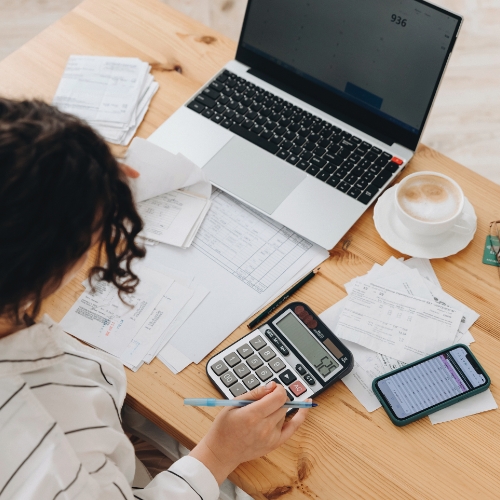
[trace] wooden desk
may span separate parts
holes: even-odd
[[[398,428],[392,425],[382,409],[368,414],[343,384],[339,383],[317,399],[320,406],[311,412],[308,420],[289,442],[264,458],[241,465],[230,478],[257,499],[426,499],[474,499],[498,498],[500,489],[500,411],[494,411],[436,426],[424,419],[405,428]],[[151,63],[160,88],[137,135],[145,138],[224,64],[234,57],[236,43],[153,0],[87,0],[71,13],[0,63],[0,94],[9,97],[36,97],[51,101],[69,54],[135,56]],[[407,173],[425,169],[443,172],[457,180],[474,206],[478,217],[478,231],[471,244],[456,256],[432,262],[444,289],[482,315],[471,330],[476,340],[472,347],[492,379],[492,392],[500,400],[497,382],[500,377],[499,277],[496,269],[480,263],[489,221],[500,217],[500,187],[422,145],[411,163]],[[175,377],[156,359],[151,365],[142,367],[136,374],[128,373],[128,403],[190,448],[201,439],[217,413],[217,409],[183,408],[183,397],[218,395],[206,377],[204,363],[191,366]],[[294,297],[306,301],[319,313],[346,295],[342,285],[357,275],[366,273],[375,262],[383,263],[392,255],[400,256],[382,241],[375,230],[372,218],[373,210],[369,210],[331,253],[331,258],[322,266],[320,274]],[[83,271],[73,282],[45,303],[45,311],[59,321],[84,288],[79,284],[85,277]],[[240,327],[220,347],[226,346],[247,332],[246,327]]]

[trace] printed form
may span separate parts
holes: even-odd
[[[160,86],[149,73],[151,69],[149,64],[136,58],[73,55],[69,58],[52,103],[63,111],[76,115],[85,120],[110,142],[126,145],[131,140],[148,109],[151,100]]]
[[[161,299],[174,282],[172,278],[141,265],[136,272],[140,275],[141,280],[135,292],[125,297],[127,304],[122,302],[114,285],[103,281],[96,282],[94,293],[90,288],[84,291],[60,323],[65,331],[78,338],[115,356],[120,357],[142,326],[147,320]]]
[[[262,293],[270,286],[295,262],[314,245],[287,228],[234,199],[217,190],[212,197],[213,206],[208,217],[200,229],[193,245],[201,252],[257,292]]]
[[[199,230],[190,248],[186,250],[171,246],[157,245],[149,249],[147,258],[159,262],[168,262],[169,266],[194,275],[196,285],[209,289],[210,293],[174,335],[158,357],[177,372],[192,362],[198,363],[244,321],[329,256],[328,251],[308,241],[279,224],[217,189],[212,196],[212,205]],[[183,355],[184,363],[178,364],[179,353]]]
[[[365,284],[356,282],[348,296],[337,327],[337,334],[342,338],[361,345],[377,352],[404,362],[411,362],[453,344],[462,316],[460,311],[427,300],[412,296],[374,284]]]
[[[130,181],[139,212],[146,225],[140,235],[147,239],[185,248],[190,246],[211,205],[210,198],[212,191],[211,185],[207,180],[202,170],[189,160],[180,154],[175,155],[152,143],[140,138],[135,138],[127,152],[126,163],[140,173],[139,177]]]

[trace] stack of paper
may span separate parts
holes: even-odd
[[[63,111],[77,116],[85,120],[109,142],[126,146],[135,134],[147,111],[151,100],[159,86],[150,73],[151,68],[149,64],[136,58],[120,57],[80,56],[72,55],[69,59],[52,103]]]
[[[342,380],[368,411],[373,411],[381,406],[371,389],[371,384],[374,378],[395,369],[457,343],[469,344],[475,341],[468,329],[480,317],[477,313],[442,290],[429,260],[412,258],[404,262],[391,257],[383,266],[377,264],[365,275],[354,279],[345,285],[348,296],[324,312],[320,317],[336,335],[343,340],[354,356],[355,366],[353,371]],[[432,423],[438,423],[483,411],[489,410],[497,407],[490,391],[475,396],[429,416]]]
[[[121,300],[115,287],[111,284],[101,281],[95,282],[93,292],[87,282],[82,283],[86,289],[63,319],[61,325],[65,331],[93,346],[117,357],[131,370],[136,371],[144,362],[149,363],[206,296],[209,292],[201,287],[192,286],[193,277],[155,263],[150,267],[140,264],[135,271],[140,277],[140,283],[135,293],[124,297],[126,304]]]
[[[144,362],[148,363],[157,355],[175,374],[193,362],[198,363],[248,318],[329,257],[328,251],[316,245],[226,194],[216,190],[212,196],[212,204],[190,248],[186,249],[160,243],[149,248],[145,259],[135,270],[141,281],[135,293],[124,298],[131,306],[124,305],[118,296],[115,287],[104,282],[97,282],[93,293],[88,287],[60,323],[65,331],[96,347],[116,356],[132,369],[137,370]]]
[[[147,262],[165,263],[181,271],[194,274],[194,284],[210,290],[210,294],[178,330],[158,356],[175,374],[193,362],[198,363],[249,317],[280,295],[293,284],[329,257],[329,253],[324,249],[306,240],[287,228],[220,191],[216,190],[212,196],[212,205],[195,238],[191,247],[187,250],[160,244],[148,249]]]
[[[180,154],[175,155],[143,139],[135,138],[129,148],[125,160],[128,165],[139,171],[140,176],[130,181],[138,206],[139,212],[145,224],[142,236],[149,240],[186,248],[190,246],[210,207],[211,184],[207,181],[202,170],[189,160]]]

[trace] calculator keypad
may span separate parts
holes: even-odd
[[[258,352],[260,356],[261,356],[264,361],[268,361],[272,359],[277,355],[275,353],[271,348],[267,347]]]
[[[261,367],[263,368],[259,368],[256,372],[259,378],[264,382],[269,379],[273,376],[273,374],[270,369],[266,367]]]
[[[224,362],[220,361],[211,366],[213,370],[219,376],[228,371],[228,368]]]
[[[229,387],[238,381],[237,380],[237,379],[232,372],[228,372],[221,376],[221,378],[222,382],[227,386],[225,387]]]
[[[254,353],[253,349],[247,344],[244,344],[238,348],[237,351],[244,360]]]
[[[297,380],[289,386],[289,388],[293,394],[297,397],[304,393],[307,389],[306,388],[301,382]]]
[[[258,336],[254,338],[249,342],[254,349],[258,351],[259,350],[263,347],[267,345],[267,344],[264,340],[259,334]]]
[[[305,375],[307,372],[305,368],[301,364],[297,364],[295,368],[298,373],[302,375]]]
[[[244,386],[240,383],[238,382],[229,388],[229,389],[233,396],[238,396],[247,392],[247,391]]]
[[[252,375],[250,375],[243,379],[243,381],[246,387],[250,390],[251,390],[260,385],[260,383],[256,376]]]
[[[276,358],[269,363],[269,365],[275,373],[278,373],[286,367],[285,363],[279,358]]]
[[[290,354],[287,348],[274,332],[267,328],[263,335],[256,335],[225,356],[220,360],[211,365],[212,371],[219,376],[221,381],[229,390],[234,397],[242,394],[272,380],[284,386],[288,397],[291,401],[308,391],[307,386],[298,379],[298,373],[310,387],[317,382],[295,358],[294,369],[287,365],[281,357],[271,345],[275,347],[284,357]],[[266,342],[265,337],[270,341],[271,346]]]
[[[234,370],[236,374],[239,378],[243,378],[251,373],[251,372],[247,365],[243,363],[241,363],[235,367]]]
[[[233,352],[224,357],[225,362],[230,366],[228,367],[233,367],[239,363],[240,363],[241,359],[240,358],[237,354]]]
[[[262,360],[257,354],[254,355],[247,359],[247,363],[251,368],[255,370],[259,368],[259,367],[263,365],[263,361]]]
[[[279,375],[280,380],[286,385],[288,385],[294,382],[298,378],[291,372],[292,371],[288,369]]]

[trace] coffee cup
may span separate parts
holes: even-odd
[[[476,223],[475,218],[463,213],[465,198],[463,191],[457,183],[449,177],[437,172],[424,171],[412,174],[404,178],[397,186],[395,192],[395,205],[397,214],[401,222],[413,233],[417,235],[426,235],[430,236],[437,235],[450,231],[457,233],[470,234],[475,228]]]

